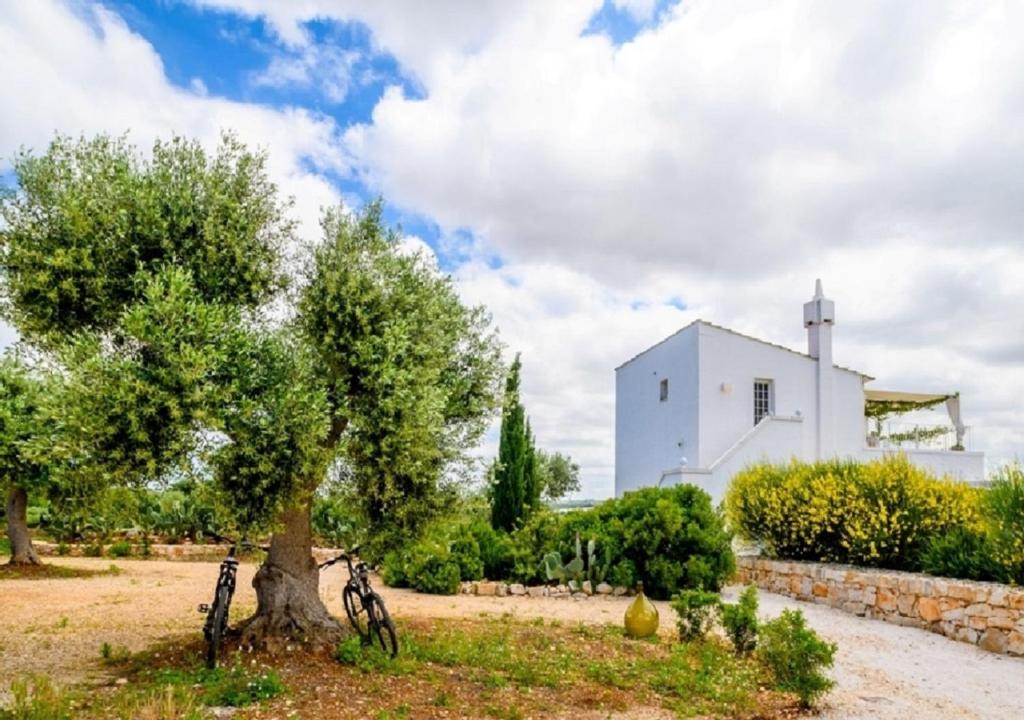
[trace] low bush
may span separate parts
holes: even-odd
[[[715,592],[707,592],[697,589],[683,590],[671,599],[671,607],[677,612],[677,627],[680,640],[686,642],[702,640],[712,628],[721,607],[719,594]]]
[[[409,582],[406,573],[406,564],[408,560],[407,552],[402,550],[390,550],[383,558],[380,569],[381,578],[386,586],[400,588],[409,586]]]
[[[103,548],[98,544],[95,543],[87,545],[83,549],[83,555],[86,557],[101,557]]]
[[[823,671],[833,666],[837,645],[822,640],[812,629],[807,627],[805,619],[801,611],[784,610],[779,618],[765,623],[760,629],[757,655],[771,671],[778,689],[797,694],[803,706],[810,707],[835,684]]]
[[[405,573],[409,586],[420,592],[433,594],[450,595],[458,593],[460,581],[460,568],[445,545],[430,541],[423,541],[410,549],[407,562],[405,564]]]
[[[484,564],[481,558],[481,551],[479,543],[467,525],[460,525],[455,532],[455,537],[451,542],[449,548],[451,559],[459,568],[460,580],[468,581],[473,580],[481,580],[484,576]]]
[[[723,604],[721,608],[721,619],[723,627],[738,654],[746,654],[754,650],[756,646],[759,628],[757,616],[758,602],[757,589],[755,585],[749,585],[740,595],[737,604]]]
[[[933,575],[974,580],[1006,582],[1009,578],[996,559],[993,544],[986,530],[958,528],[947,533],[932,538],[922,552],[920,569]]]
[[[731,546],[731,537],[725,528],[722,516],[715,510],[707,493],[692,485],[681,485],[668,488],[643,488],[603,502],[591,510],[567,513],[562,520],[557,548],[564,556],[572,552],[576,534],[596,540],[601,558],[607,558],[606,577],[616,585],[630,586],[643,581],[645,590],[652,598],[665,599],[682,589],[702,588],[716,592],[736,568]]]
[[[107,554],[113,558],[122,558],[131,555],[132,551],[132,547],[130,543],[126,541],[118,541],[111,544],[107,549]]]
[[[957,529],[977,528],[981,523],[980,492],[964,484],[937,478],[910,463],[905,456],[897,455],[866,463],[835,460],[810,464],[795,461],[787,465],[758,464],[736,474],[726,495],[727,515],[732,527],[744,538],[760,543],[768,555],[781,558],[847,563],[907,570],[919,570],[923,549],[931,539]]]
[[[1024,468],[1019,463],[1005,466],[995,473],[990,486],[984,496],[983,507],[994,560],[1008,581],[1024,585]]]

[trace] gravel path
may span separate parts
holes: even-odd
[[[117,560],[121,574],[78,579],[3,581],[0,585],[0,678],[43,672],[64,683],[103,678],[105,670],[99,660],[99,647],[104,642],[138,651],[158,640],[197,635],[203,618],[194,611],[198,602],[208,602],[216,580],[216,563]],[[835,610],[762,592],[760,609],[765,617],[776,616],[785,607],[802,608],[810,624],[824,636],[840,644],[834,676],[838,683],[821,716],[833,720],[900,720],[911,717],[934,719],[1021,720],[1024,716],[1024,659],[1001,657],[923,631],[847,615]],[[619,623],[629,599],[602,598],[585,601],[539,598],[442,597],[380,587],[394,616],[472,617],[483,614],[589,623]],[[238,619],[254,610],[255,598],[250,582],[256,566],[242,564],[231,617]],[[330,608],[339,613],[342,572],[335,568],[327,573],[320,589]],[[47,562],[103,570],[111,561],[81,558],[51,558]],[[662,618],[662,633],[671,634],[673,613],[666,603],[658,603]]]

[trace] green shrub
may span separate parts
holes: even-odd
[[[280,676],[273,670],[265,668],[262,672],[256,673],[237,665],[226,670],[218,669],[202,673],[202,684],[205,689],[203,701],[207,705],[221,707],[240,707],[272,698],[284,692],[285,688]]]
[[[763,625],[759,632],[758,656],[771,671],[778,689],[797,694],[803,706],[810,707],[835,684],[822,671],[833,666],[837,645],[823,640],[811,629],[807,627],[802,611],[784,610],[780,617]]]
[[[122,540],[112,543],[107,549],[107,554],[113,558],[120,558],[129,556],[132,551],[132,547],[130,543]]]
[[[720,598],[717,592],[708,592],[697,589],[682,590],[671,599],[671,607],[677,612],[677,626],[680,640],[687,642],[703,639],[711,629],[720,610],[721,605]]]
[[[730,639],[737,653],[747,654],[756,648],[758,632],[758,621],[757,617],[758,599],[757,589],[755,585],[749,585],[740,595],[737,604],[723,604],[721,608],[721,615],[722,625],[727,635]]]
[[[542,559],[549,553],[558,549],[559,538],[565,517],[546,509],[542,508],[535,511],[522,526],[518,528],[510,535],[512,550],[511,554],[512,564],[511,578],[524,584],[531,585],[543,583],[546,579],[542,565]]]
[[[365,523],[358,511],[357,503],[340,491],[335,491],[323,496],[319,496],[314,500],[311,517],[312,529],[318,539],[329,546],[343,549],[351,547],[360,541]]]
[[[992,541],[984,530],[958,528],[931,539],[922,553],[921,560],[922,570],[933,575],[966,579],[1004,582],[1008,579],[1006,571],[996,560]]]
[[[810,464],[795,461],[787,465],[757,464],[735,475],[725,498],[729,523],[746,539],[760,543],[767,555],[784,558],[846,563],[910,570],[919,570],[922,550],[932,538],[958,528],[979,527],[981,520],[978,491],[962,483],[937,478],[910,463],[905,456],[897,455],[866,463],[835,460]]]
[[[101,557],[103,548],[98,544],[95,543],[87,545],[83,548],[83,555],[87,557]]]
[[[478,544],[480,557],[483,567],[483,576],[489,579],[496,580],[511,578],[514,566],[513,545],[510,536],[506,533],[493,529],[487,521],[477,520],[469,524],[469,530]]]
[[[385,585],[398,588],[409,586],[409,581],[406,573],[407,553],[401,550],[392,550],[385,554],[381,566],[381,577]]]
[[[717,591],[736,568],[730,538],[719,513],[714,509],[709,494],[691,485],[681,485],[668,488],[643,488],[603,502],[591,510],[566,513],[560,529],[558,549],[564,555],[571,553],[577,531],[585,538],[595,538],[610,567],[607,577],[617,584],[629,586],[638,581],[643,582],[646,591],[652,598],[665,599],[681,589],[700,588]]]
[[[11,700],[7,708],[0,707],[0,720],[69,720],[72,716],[70,698],[52,684],[46,676],[40,675],[28,680],[15,680],[10,687]]]
[[[405,568],[409,585],[417,591],[431,594],[450,595],[458,593],[460,581],[460,567],[453,559],[447,547],[440,543],[424,541],[411,548]]]
[[[461,581],[481,580],[484,576],[484,568],[479,544],[467,525],[461,525],[456,532],[456,536],[450,545],[451,560],[459,567]]]
[[[993,558],[1007,579],[1018,584],[1024,584],[1024,468],[1019,463],[1002,467],[993,477],[991,485],[984,497],[983,506],[991,540]]]

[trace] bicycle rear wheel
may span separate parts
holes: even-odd
[[[370,625],[368,615],[364,607],[362,596],[358,590],[348,583],[343,590],[343,604],[349,620],[353,627],[364,640],[369,637],[369,633]]]
[[[214,605],[210,612],[208,620],[208,628],[206,633],[207,645],[206,666],[210,669],[216,668],[222,639],[227,625],[227,611],[230,598],[226,587],[219,587]]]
[[[396,657],[398,653],[398,644],[396,628],[380,596],[375,592],[371,592],[368,598],[367,606],[370,617],[371,641],[392,658]]]

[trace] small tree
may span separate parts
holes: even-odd
[[[578,492],[581,488],[579,473],[580,467],[570,457],[559,452],[547,452],[539,449],[536,454],[536,471],[538,475],[538,480],[537,484],[542,498],[548,501],[556,501],[571,492]]]
[[[32,544],[27,525],[26,512],[29,495],[45,491],[53,480],[52,467],[46,454],[47,438],[52,435],[53,426],[46,408],[46,396],[49,391],[49,381],[32,373],[12,356],[6,355],[0,361],[0,488],[5,489],[6,503],[7,533],[11,546],[10,564],[39,564],[40,560]]]
[[[521,358],[517,354],[509,371],[506,381],[497,463],[494,468],[492,495],[492,524],[494,528],[509,531],[515,528],[525,516],[532,501],[535,474],[530,432],[524,409],[520,401],[520,384]]]

